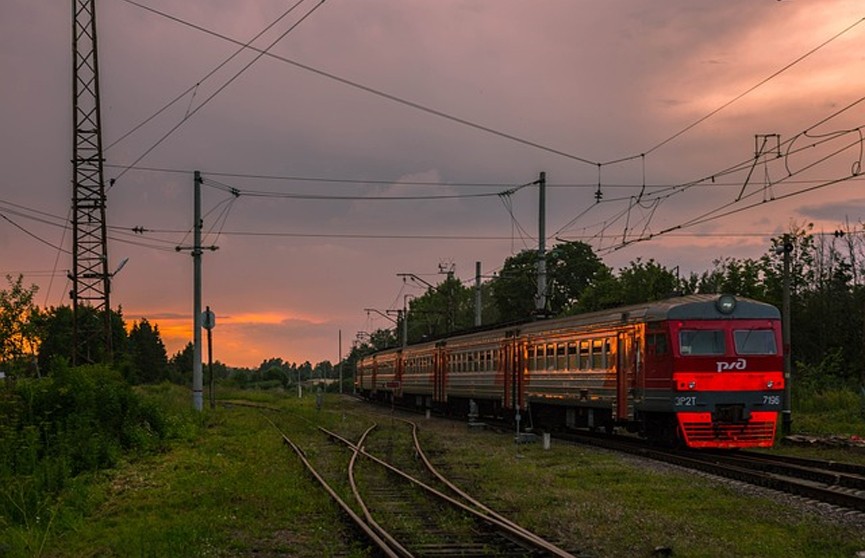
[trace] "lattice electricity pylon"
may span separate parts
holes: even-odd
[[[73,0],[73,116],[74,138],[73,173],[73,270],[71,276],[73,287],[71,293],[73,304],[73,364],[79,364],[102,361],[111,358],[111,317],[109,297],[110,281],[108,270],[106,220],[106,200],[104,183],[96,25],[95,0]],[[85,319],[82,306],[91,306],[101,318],[102,326]]]

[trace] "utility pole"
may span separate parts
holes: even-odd
[[[106,220],[106,200],[104,182],[96,25],[95,0],[72,0],[73,33],[73,194],[72,213],[73,235],[73,269],[70,275],[73,286],[71,293],[73,312],[73,342],[72,353],[73,365],[97,362],[99,355],[93,354],[94,341],[99,338],[99,331],[83,331],[81,307],[87,304],[103,316],[103,330],[105,357],[112,359],[110,293],[110,275],[108,271]]]
[[[545,242],[545,202],[546,172],[541,172],[537,183],[539,187],[539,231],[538,236],[539,244],[537,258],[537,283],[536,306],[536,314],[540,317],[544,317],[547,309],[547,278]]]
[[[477,260],[476,265],[475,307],[475,316],[474,325],[478,327],[482,325],[482,311],[481,274],[481,262]]]
[[[339,393],[343,395],[343,366],[342,345],[342,341],[341,328],[338,332],[338,356],[339,378]]]
[[[782,305],[782,339],[784,358],[784,400],[782,412],[782,434],[786,436],[791,433],[792,419],[791,390],[792,363],[791,346],[791,321],[790,280],[791,254],[794,246],[788,234],[784,234],[781,247],[776,247],[775,252],[783,254],[783,282]]]
[[[194,206],[193,247],[175,247],[176,251],[190,250],[193,258],[193,376],[192,381],[193,403],[195,409],[201,411],[203,407],[203,381],[202,358],[202,300],[202,261],[201,257],[205,248],[212,251],[217,250],[217,246],[201,247],[201,233],[203,226],[201,215],[201,185],[203,181],[200,171],[195,170],[194,175]]]
[[[201,233],[202,229],[201,210],[201,176],[199,171],[194,171],[194,245],[192,253],[193,259],[194,275],[193,328],[193,402],[196,410],[201,411],[203,406],[202,340],[201,334],[202,322],[201,310],[202,298],[202,288],[201,284],[202,266]]]
[[[215,407],[214,378],[212,360],[212,330],[215,326],[215,315],[208,305],[202,317],[202,326],[207,330],[208,376],[210,408],[214,409]]]
[[[409,311],[410,309],[408,303],[408,298],[415,298],[414,295],[409,294],[405,294],[402,314],[402,329],[403,347],[406,347],[408,342],[408,327]]]

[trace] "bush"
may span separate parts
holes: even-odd
[[[166,436],[168,422],[157,406],[144,401],[122,378],[118,372],[104,366],[89,366],[74,368],[57,366],[50,377],[39,379],[23,379],[0,388],[0,513],[7,522],[27,527],[37,524],[53,501],[77,474],[113,467],[125,452],[149,450],[160,446]]]

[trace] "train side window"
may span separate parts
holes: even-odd
[[[556,344],[548,344],[546,347],[546,358],[545,362],[547,371],[555,369]]]
[[[586,370],[589,368],[590,358],[590,346],[588,340],[580,340],[579,357],[579,368],[582,370]]]
[[[720,330],[680,330],[680,349],[682,355],[721,355],[726,353],[724,338],[724,332]]]
[[[575,370],[579,368],[579,364],[577,354],[577,349],[578,343],[573,341],[567,344],[567,368],[570,370]]]
[[[566,343],[559,343],[556,347],[556,370],[564,370],[567,368],[566,355]]]
[[[762,330],[734,330],[734,341],[736,353],[742,355],[773,355],[777,354],[777,348],[774,330],[764,329]]]
[[[536,347],[530,345],[527,350],[527,364],[529,370],[536,370]]]
[[[592,357],[591,368],[596,369],[600,369],[605,367],[604,340],[600,339],[594,339],[592,342],[592,351],[591,353]]]

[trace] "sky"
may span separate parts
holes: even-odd
[[[213,357],[229,365],[254,367],[275,356],[289,362],[337,362],[361,333],[393,326],[383,315],[444,279],[444,270],[473,285],[476,261],[490,277],[510,255],[538,246],[538,177],[546,172],[546,246],[569,241],[587,241],[613,270],[649,258],[684,275],[710,269],[718,258],[758,258],[768,252],[773,237],[810,222],[818,233],[862,226],[865,202],[859,190],[865,103],[865,8],[859,0],[603,0],[311,0],[238,2],[231,0],[96,0],[106,186],[109,268],[128,262],[112,279],[111,302],[131,324],[143,318],[158,326],[170,356],[192,340],[193,263],[189,253],[174,248],[192,245],[193,171],[202,172],[203,245],[219,248],[203,254],[203,304],[214,310]],[[68,224],[72,194],[72,98],[71,1],[4,0],[0,6],[0,155],[0,271],[40,287],[35,300],[41,306],[69,305],[72,234]]]

